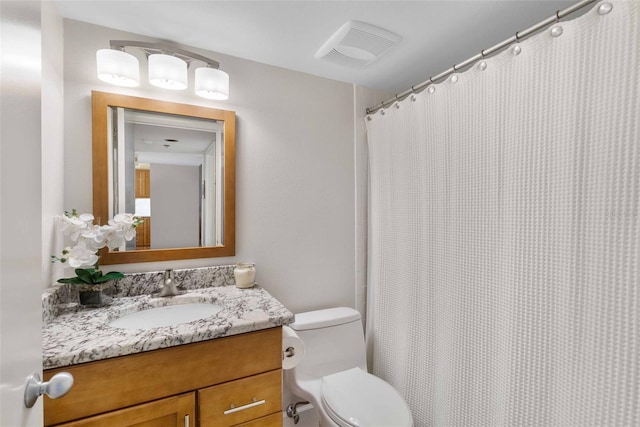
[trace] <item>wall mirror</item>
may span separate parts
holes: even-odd
[[[97,222],[104,224],[118,212],[134,213],[144,221],[136,228],[136,238],[116,250],[103,249],[100,264],[115,264],[229,256],[235,255],[235,113],[230,111],[115,94],[92,91],[93,170],[93,212]]]

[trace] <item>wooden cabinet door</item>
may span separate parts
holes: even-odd
[[[135,169],[135,198],[150,198],[150,169]]]
[[[136,249],[150,249],[150,245],[151,241],[150,235],[151,225],[150,226],[151,218],[149,217],[142,217],[142,223],[136,227]]]
[[[67,423],[57,425],[61,427],[112,427],[116,426],[121,427],[195,427],[195,393],[186,393],[186,394],[170,397],[120,410],[115,411]]]

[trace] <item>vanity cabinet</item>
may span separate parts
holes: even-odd
[[[59,399],[45,398],[44,405],[45,426],[142,426],[217,427],[221,426],[282,427],[282,372],[281,327],[113,358],[44,371],[45,381],[58,372],[67,371],[74,375],[74,385],[67,395]]]

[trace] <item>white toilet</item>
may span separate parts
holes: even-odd
[[[367,373],[364,337],[360,314],[354,309],[342,307],[296,314],[294,323],[289,325],[304,343],[305,347],[304,357],[294,368],[284,371],[284,381],[293,393],[309,401],[317,411],[321,427],[405,427],[413,426],[412,415],[406,402],[392,386],[376,376]]]

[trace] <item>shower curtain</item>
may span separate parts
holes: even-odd
[[[370,188],[369,291],[367,337],[372,353],[372,372],[393,384],[408,401],[416,426],[635,426],[640,424],[640,9],[639,1],[611,1],[597,4],[582,16],[557,24],[447,80],[370,116],[367,125],[370,156]]]

